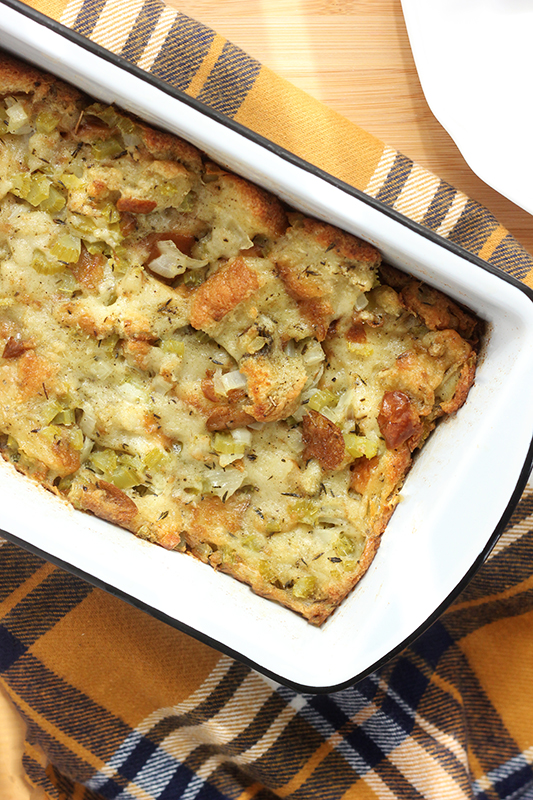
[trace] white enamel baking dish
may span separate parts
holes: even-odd
[[[254,595],[246,586],[182,554],[165,551],[103,521],[81,513],[14,472],[10,466],[0,463],[0,526],[6,537],[108,590],[174,626],[247,663],[274,680],[306,692],[330,692],[352,684],[374,670],[426,629],[469,581],[493,547],[520,496],[531,469],[533,422],[533,294],[519,283],[372,200],[166,86],[14,0],[0,3],[0,46],[47,69],[102,100],[115,103],[191,141],[216,160],[265,187],[299,209],[333,223],[377,245],[388,262],[410,271],[467,305],[487,321],[488,331],[476,380],[466,405],[436,430],[407,478],[402,499],[383,537],[381,547],[367,575],[320,630],[288,610]]]

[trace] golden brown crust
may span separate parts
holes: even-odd
[[[381,262],[380,256],[376,248],[364,241],[353,236],[330,224],[310,218],[301,218],[301,225],[304,232],[314,238],[321,248],[327,252],[333,252],[345,259],[357,263],[363,263],[373,268],[378,266]]]
[[[276,358],[260,355],[243,358],[239,371],[247,378],[247,393],[250,403],[244,406],[244,410],[253,417],[256,421],[264,423],[285,419],[293,413],[300,403],[300,396],[307,379],[307,375],[300,364],[291,364],[287,358],[281,355]]]
[[[240,258],[236,259],[215,273],[204,282],[195,293],[192,302],[190,318],[191,325],[197,329],[211,328],[218,323],[240,303],[252,296],[260,286],[259,276]]]
[[[385,392],[377,419],[379,427],[388,449],[395,449],[413,437],[418,438],[422,429],[422,425],[419,414],[408,396],[404,392],[396,390]]]
[[[74,104],[82,97],[81,93],[73,87],[58,81],[56,77],[21,62],[2,51],[0,57],[0,94],[5,95],[19,92],[27,94],[32,94],[38,103],[49,94],[53,94],[56,101]]]
[[[437,331],[452,329],[456,331],[467,340],[473,338],[478,322],[473,315],[465,311],[456,303],[441,292],[419,281],[411,281],[400,291],[400,298],[405,307],[417,315],[427,326],[430,330]]]
[[[143,134],[143,142],[150,153],[153,157],[161,160],[166,159],[170,161],[177,161],[183,164],[189,169],[197,170],[201,169],[202,160],[201,155],[197,149],[184,140],[165,132],[148,126],[143,122],[136,120]]]
[[[228,199],[247,212],[254,220],[258,233],[273,238],[280,236],[285,232],[288,222],[286,212],[278,199],[268,192],[236,175],[225,171],[220,171],[218,180],[214,185],[215,190],[220,187],[222,197]]]
[[[100,480],[92,484],[85,485],[80,493],[78,499],[80,507],[93,513],[97,516],[123,527],[130,528],[137,513],[137,508],[132,499],[114,485],[104,480]]]
[[[206,426],[208,431],[216,431],[229,430],[245,426],[255,421],[254,417],[246,412],[241,406],[222,405],[210,412],[206,420]]]
[[[474,383],[476,370],[476,359],[475,354],[471,354],[469,358],[462,365],[454,393],[450,401],[440,403],[443,413],[448,414],[455,413],[465,403],[470,390]]]
[[[335,470],[342,465],[345,455],[345,444],[341,430],[332,421],[313,409],[309,409],[304,416],[302,426],[303,430],[302,435],[304,444],[303,457],[305,461],[316,459],[324,470]]]

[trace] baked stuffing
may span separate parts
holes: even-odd
[[[167,549],[188,553],[248,584],[257,593],[287,606],[320,625],[359,581],[373,559],[413,458],[439,419],[463,405],[474,378],[480,327],[476,317],[436,290],[383,263],[376,248],[332,226],[287,209],[275,197],[217,165],[192,146],[117,109],[89,99],[74,88],[6,56],[0,57],[0,443],[3,456],[20,470],[70,502]]]

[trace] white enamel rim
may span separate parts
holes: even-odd
[[[77,512],[55,497],[15,473],[7,464],[0,464],[0,526],[10,538],[215,647],[246,662],[270,678],[305,692],[328,692],[352,684],[379,666],[434,621],[487,556],[521,493],[530,470],[533,429],[533,406],[519,399],[533,396],[533,304],[528,290],[426,232],[375,203],[343,189],[342,184],[298,165],[276,148],[264,145],[231,123],[224,124],[189,100],[183,101],[97,52],[57,25],[42,24],[40,16],[11,0],[1,8],[0,45],[72,82],[105,102],[114,102],[192,141],[215,159],[269,189],[294,206],[356,234],[377,245],[390,263],[403,267],[469,305],[488,322],[489,330],[474,389],[460,414],[440,426],[413,467],[377,555],[367,575],[337,612],[318,630],[289,611],[254,595],[247,587],[189,558],[151,545],[103,521]]]

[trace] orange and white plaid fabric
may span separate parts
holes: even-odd
[[[304,695],[271,683],[247,667],[6,541],[0,547],[0,680],[29,725],[24,765],[30,780],[55,800],[330,800],[515,800],[533,797],[533,491],[527,490],[493,553],[471,584],[433,627],[378,672],[350,688],[328,695]],[[531,285],[533,259],[484,207],[284,81],[205,26],[155,0],[34,0],[31,6],[365,192]]]

